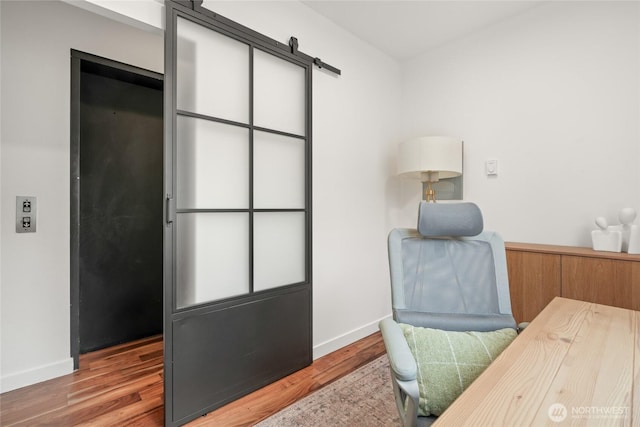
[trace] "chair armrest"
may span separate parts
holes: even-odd
[[[402,427],[416,427],[417,423],[419,400],[419,387],[417,381],[417,365],[407,343],[401,328],[395,321],[390,318],[385,318],[379,324],[392,373],[392,382],[396,404],[401,420]]]
[[[392,318],[387,318],[380,321],[379,325],[387,353],[391,369],[398,380],[403,381],[411,381],[416,379],[417,375],[417,365],[407,343],[401,328]]]

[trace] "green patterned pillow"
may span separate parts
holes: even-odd
[[[517,335],[515,330],[508,328],[490,332],[457,332],[417,327],[405,324],[400,324],[411,351],[417,363],[417,378],[420,396],[418,414],[425,416],[434,415],[439,416],[484,370],[512,341]]]

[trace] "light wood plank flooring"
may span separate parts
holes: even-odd
[[[163,361],[162,336],[156,336],[83,355],[80,359],[80,369],[72,374],[9,392],[0,395],[0,426],[25,426],[40,425],[73,426],[87,425],[96,426],[163,426]],[[299,399],[373,360],[385,352],[380,333],[376,333],[314,361],[312,365],[191,422],[187,426],[251,426],[275,413]]]

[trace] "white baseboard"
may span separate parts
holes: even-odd
[[[6,375],[0,378],[0,393],[6,392],[44,381],[72,373],[73,371],[73,359],[69,358],[64,360],[41,366],[28,370]]]
[[[6,375],[0,378],[0,393],[6,392],[51,379],[61,376],[69,374],[73,372],[73,359],[69,358],[64,360],[24,371]],[[313,347],[313,358],[314,360],[350,344],[369,335],[378,331],[378,323],[383,319],[392,316],[388,315],[332,339],[328,340]]]
[[[323,356],[348,345],[354,342],[378,331],[378,323],[384,319],[392,316],[388,315],[367,324],[363,326],[348,332],[335,338],[328,340],[313,347],[313,359],[315,360]]]

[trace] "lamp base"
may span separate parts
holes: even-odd
[[[436,201],[436,192],[432,189],[430,189],[424,192],[424,199],[425,201],[435,203]]]
[[[431,181],[427,181],[427,188],[425,191],[425,201],[435,203],[436,201],[436,196],[435,191],[432,187],[432,185]]]

